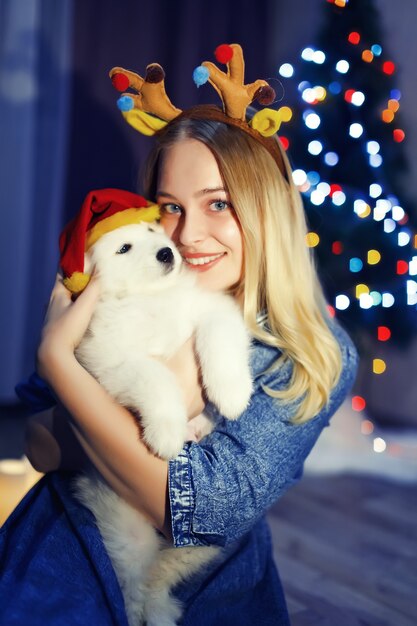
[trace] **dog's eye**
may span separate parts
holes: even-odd
[[[133,245],[126,243],[122,245],[117,252],[117,254],[124,254],[128,252],[132,247],[132,246]]]

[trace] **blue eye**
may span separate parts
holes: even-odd
[[[176,204],[172,203],[166,203],[168,204],[163,204],[161,208],[162,208],[163,212],[164,212],[168,214],[177,214],[181,213],[182,210],[180,206]]]
[[[211,205],[215,211],[220,212],[224,211],[230,207],[230,204],[226,201],[222,200],[219,200],[212,202]]]
[[[122,245],[117,252],[117,254],[124,254],[128,252],[132,247],[132,245],[126,243]]]

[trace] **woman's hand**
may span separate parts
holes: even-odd
[[[51,296],[42,333],[41,341],[37,354],[39,374],[48,381],[51,367],[53,367],[54,359],[73,355],[75,349],[80,342],[88,326],[99,296],[99,288],[97,280],[93,275],[84,291],[73,302],[71,294],[63,284],[62,276],[58,274]]]

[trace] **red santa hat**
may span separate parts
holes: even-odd
[[[141,196],[127,191],[109,188],[89,192],[86,197],[78,214],[65,228],[59,238],[60,258],[60,263],[63,273],[65,286],[73,293],[80,293],[89,282],[90,276],[84,272],[84,254],[102,235],[126,224],[145,222],[152,222],[159,218],[159,207],[155,204],[151,203]]]

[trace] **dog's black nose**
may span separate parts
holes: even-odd
[[[174,255],[171,248],[167,247],[164,247],[158,251],[156,255],[156,259],[160,262],[166,264],[172,264],[172,263],[174,259]]]

